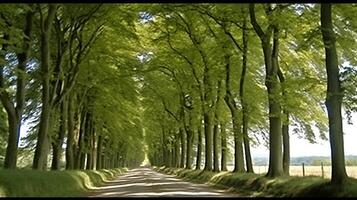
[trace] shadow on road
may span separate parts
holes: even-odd
[[[240,194],[233,193],[229,193],[223,190],[214,189],[206,185],[202,184],[195,184],[183,181],[172,176],[158,173],[149,168],[145,168],[141,167],[141,168],[134,169],[127,172],[122,175],[117,179],[109,182],[102,186],[91,190],[89,196],[94,197],[162,197],[160,196],[167,197],[238,197]]]

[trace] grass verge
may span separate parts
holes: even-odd
[[[320,177],[314,176],[299,177],[295,176],[285,176],[277,178],[267,178],[263,174],[222,172],[207,172],[200,170],[190,170],[178,168],[154,167],[152,168],[159,172],[175,175],[184,180],[196,183],[204,183],[220,188],[229,189],[229,191],[240,193],[245,196],[256,197],[336,197],[357,197],[357,179],[349,178],[346,184],[339,186],[331,185],[328,179],[324,179]]]
[[[117,168],[115,169],[87,170],[76,170],[54,171],[21,170],[0,170],[0,197],[73,197],[84,196],[89,189],[102,184],[106,181],[113,179],[128,170],[125,168]]]

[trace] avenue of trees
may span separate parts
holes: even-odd
[[[146,153],[151,165],[185,168],[219,172],[227,170],[227,164],[231,159],[236,173],[254,173],[250,147],[254,145],[267,145],[269,152],[268,178],[289,175],[290,153],[290,135],[295,133],[313,143],[317,138],[328,139],[331,145],[332,184],[344,184],[347,179],[344,156],[342,116],[349,118],[357,108],[356,38],[357,34],[356,6],[351,4],[137,4],[2,4],[0,8],[0,96],[1,103],[0,124],[0,154],[4,156],[4,168],[16,169],[18,160],[20,135],[26,121],[29,133],[23,138],[25,147],[33,159],[32,168],[37,170],[84,169],[94,169],[137,166],[143,161]]]

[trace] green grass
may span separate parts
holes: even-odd
[[[108,170],[104,169],[96,171],[94,170],[76,170],[54,171],[21,170],[0,170],[0,197],[72,197],[85,196],[86,192],[92,187],[101,185],[106,181],[111,180],[127,170],[126,168],[121,169],[112,169]]]
[[[190,170],[174,168],[154,167],[154,170],[168,174],[176,175],[178,177],[184,180],[196,183],[204,183],[215,186],[215,187],[228,189],[231,191],[253,197],[333,197],[357,197],[357,179],[349,178],[347,183],[342,186],[335,186],[330,184],[329,179],[324,179],[320,177],[314,176],[299,177],[295,176],[287,176],[276,178],[268,178],[261,174],[245,173],[219,172],[221,173],[207,172],[200,170]]]

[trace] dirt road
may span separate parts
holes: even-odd
[[[89,196],[92,197],[236,197],[240,196],[239,194],[227,192],[223,190],[218,190],[204,184],[195,184],[178,179],[171,175],[162,174],[154,171],[149,168],[138,168],[130,170],[117,178],[117,179],[110,182],[106,184],[91,191]]]

